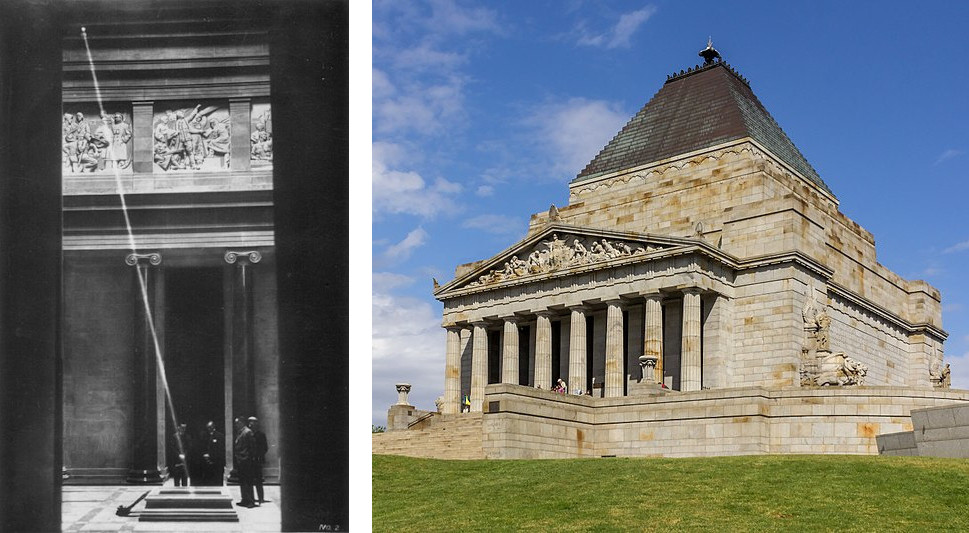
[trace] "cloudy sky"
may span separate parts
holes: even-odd
[[[412,383],[411,402],[428,410],[443,391],[445,336],[440,326],[442,305],[431,297],[432,277],[443,283],[453,278],[455,265],[489,257],[523,237],[530,214],[567,204],[567,183],[661,86],[669,74],[696,64],[709,35],[725,59],[748,79],[755,93],[839,198],[842,211],[875,235],[880,262],[904,277],[924,279],[943,292],[946,359],[953,365],[953,386],[969,389],[969,193],[969,103],[964,34],[969,4],[953,2],[876,2],[699,2],[521,1],[493,2],[374,0],[372,16],[372,424],[384,425],[387,407],[396,400],[395,382]]]

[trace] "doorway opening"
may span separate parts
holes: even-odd
[[[225,398],[223,285],[221,268],[167,268],[165,272],[165,363],[172,400],[179,422],[186,425],[190,437],[198,437],[203,432],[208,421],[213,421],[221,433],[225,423]],[[166,404],[166,443],[173,442],[174,429],[170,408]],[[166,448],[167,463],[171,465],[178,451],[170,443]]]

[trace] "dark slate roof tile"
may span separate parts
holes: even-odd
[[[638,166],[745,137],[753,138],[802,175],[830,193],[831,191],[757,98],[743,78],[725,63],[719,62],[670,77],[664,85],[653,97],[616,135],[578,175],[573,182],[583,181],[600,175]]]

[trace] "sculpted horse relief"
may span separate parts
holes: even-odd
[[[818,352],[817,374],[814,380],[816,385],[820,386],[831,385],[841,386],[848,385],[863,385],[868,370],[867,366],[852,358],[842,353]]]

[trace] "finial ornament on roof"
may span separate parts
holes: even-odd
[[[699,56],[703,57],[704,61],[704,65],[709,65],[713,63],[715,58],[722,61],[722,58],[718,51],[713,47],[712,42],[712,35],[708,40],[707,47],[698,53]]]

